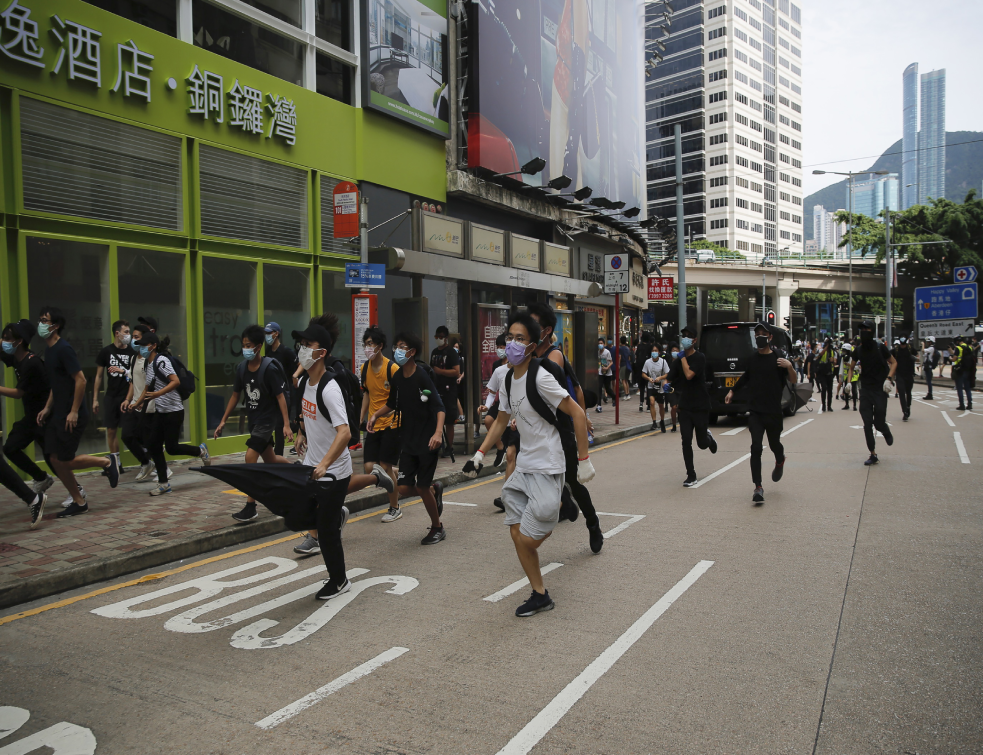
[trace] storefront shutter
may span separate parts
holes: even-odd
[[[333,189],[342,181],[334,179],[328,176],[320,175],[321,244],[321,253],[330,253],[356,255],[360,254],[360,246],[357,242],[352,244],[345,239],[337,239],[333,238],[334,230],[334,216]]]
[[[199,153],[200,179],[201,231],[207,235],[303,249],[308,247],[307,171],[201,144]]]
[[[24,209],[179,231],[183,229],[181,183],[181,139],[176,137],[26,97],[20,98]]]

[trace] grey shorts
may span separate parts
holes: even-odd
[[[562,490],[564,485],[564,474],[540,474],[526,473],[515,471],[503,487],[501,496],[505,509],[505,525],[519,524],[521,534],[536,540],[542,540],[553,531],[559,520]]]

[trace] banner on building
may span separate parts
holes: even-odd
[[[664,277],[648,277],[648,302],[673,300],[675,298],[674,283],[674,279],[671,275]]]

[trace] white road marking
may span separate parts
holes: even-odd
[[[722,468],[717,470],[706,477],[699,480],[696,484],[692,485],[690,489],[697,488],[709,481],[746,461],[751,457],[750,452]],[[763,446],[763,450],[767,449]]]
[[[489,602],[497,602],[510,595],[530,585],[528,578],[524,578],[509,585],[501,590],[482,599]],[[562,566],[562,563],[553,562],[541,568],[541,573],[544,575]]]
[[[720,435],[727,436],[732,436],[737,434],[748,428],[745,426],[741,426],[723,433]]]
[[[610,538],[624,530],[633,524],[645,518],[645,515],[633,515],[614,513],[596,512],[598,516],[615,516],[627,518],[627,521],[623,522],[607,532],[603,533],[604,538]]]
[[[0,747],[0,755],[27,755],[43,748],[49,748],[54,755],[92,755],[96,750],[96,740],[90,729],[63,721],[48,727],[25,738]],[[4,705],[0,709],[0,740],[15,732],[29,720],[30,712],[25,709]]]
[[[814,418],[810,418],[789,429],[782,432],[780,437],[784,437],[805,425],[815,420]]]
[[[957,426],[955,424],[949,416],[946,411],[942,410],[941,413],[946,422],[952,427],[953,427]]]
[[[443,503],[445,505],[457,506],[468,507],[477,507],[477,504],[448,501],[444,500]]]
[[[291,718],[355,681],[371,673],[378,668],[408,652],[408,648],[398,647],[393,647],[320,688],[255,723],[257,727],[268,730]]]
[[[705,560],[698,563],[693,569],[650,608],[611,645],[571,682],[511,740],[499,751],[498,755],[527,755],[562,718],[607,671],[634,645],[665,611],[715,563]]]
[[[967,453],[959,432],[953,432],[954,440],[962,463],[966,464],[970,464],[971,462]]]
[[[30,712],[25,709],[12,706],[0,706],[0,740],[19,729],[25,723],[30,719]]]
[[[934,404],[932,404],[922,400],[917,399],[913,399],[913,400],[923,404],[932,408],[939,408]]]

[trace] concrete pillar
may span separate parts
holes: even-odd
[[[708,314],[708,289],[698,286],[695,289],[695,320],[697,333],[701,332],[703,325],[706,325]]]
[[[755,321],[759,318],[755,316],[755,290],[746,288],[738,289],[738,320],[745,322]]]
[[[772,300],[772,308],[775,312],[776,316],[776,320],[775,324],[780,327],[784,326],[784,318],[789,317],[791,313],[790,304],[790,296],[797,291],[799,286],[798,282],[790,279],[779,279],[777,287],[768,287],[768,294]]]

